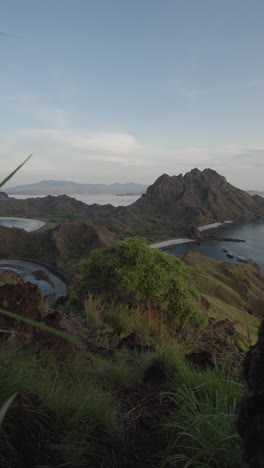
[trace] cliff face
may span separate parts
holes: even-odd
[[[149,213],[155,213],[182,218],[195,223],[221,221],[229,219],[236,220],[250,220],[264,217],[264,199],[257,196],[253,197],[241,190],[236,188],[227,182],[225,178],[209,168],[202,171],[194,169],[185,175],[173,176],[171,177],[165,174],[158,178],[155,183],[148,188],[147,193],[140,198],[134,205],[137,209],[145,211]]]

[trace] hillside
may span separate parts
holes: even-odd
[[[83,223],[63,223],[54,228],[49,229],[37,232],[27,232],[21,229],[13,228],[0,227],[0,256],[5,258],[17,256],[21,257],[34,258],[45,261],[48,261],[58,265],[65,265],[65,262],[73,261],[89,254],[92,249],[111,246],[115,243],[117,239],[115,235],[103,227],[94,228],[96,227]]]
[[[245,264],[241,265],[218,261],[205,256],[201,252],[195,251],[184,255],[182,259],[189,268],[194,286],[203,296],[208,308],[208,315],[213,318],[220,320],[227,319],[233,321],[238,332],[246,338],[249,334],[253,343],[255,341],[260,320],[263,316],[264,306],[264,292],[263,288],[264,280],[264,274],[254,262],[248,262]]]
[[[0,308],[7,307],[10,314],[0,313],[0,345],[0,374],[1,378],[0,407],[9,402],[0,437],[0,465],[5,468],[70,465],[74,467],[108,468],[181,467],[185,466],[224,467],[239,466],[239,438],[235,431],[234,422],[237,401],[241,398],[245,390],[241,373],[241,364],[250,339],[254,341],[259,321],[259,308],[255,308],[255,298],[263,305],[263,294],[260,290],[264,276],[253,263],[240,266],[211,261],[195,253],[184,257],[185,264],[179,259],[148,247],[141,239],[130,239],[116,244],[111,248],[96,251],[82,259],[70,281],[67,300],[53,305],[44,304],[37,286],[24,282],[22,278],[10,271],[1,276]],[[93,229],[80,225],[65,225],[53,232],[52,241],[63,254],[71,257],[71,241],[77,244],[94,237]],[[106,233],[102,232],[96,242],[98,247]],[[17,391],[21,393],[11,401],[7,399]]]
[[[135,202],[134,206],[141,212],[160,214],[163,216],[182,219],[197,225],[205,224],[217,221],[232,220],[250,220],[264,217],[264,199],[258,196],[251,196],[247,193],[233,186],[226,181],[225,177],[210,169],[206,169],[202,171],[194,169],[185,175],[173,176],[171,177],[165,174],[158,178],[154,184],[149,187],[145,195]]]
[[[148,186],[144,184],[130,183],[114,183],[109,185],[105,184],[96,184],[78,183],[71,181],[66,181],[48,180],[46,181],[41,181],[33,184],[10,187],[5,190],[7,194],[15,195],[16,194],[33,196],[44,195],[53,195],[76,194],[126,194],[141,194],[145,192]]]
[[[78,221],[97,226],[103,226],[121,238],[131,236],[142,236],[153,242],[190,234],[190,228],[219,221],[232,220],[234,221],[264,219],[264,198],[257,196],[252,196],[228,183],[224,177],[209,169],[202,171],[195,169],[185,175],[173,176],[163,175],[156,180],[141,197],[135,203],[125,207],[114,207],[110,205],[88,205],[66,195],[61,195],[57,197],[49,196],[42,198],[31,198],[24,200],[18,200],[2,193],[0,197],[0,216],[17,216],[37,218],[57,223]]]
[[[251,196],[258,195],[262,197],[264,197],[264,191],[251,190],[247,190],[247,194],[248,192]]]

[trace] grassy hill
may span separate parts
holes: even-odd
[[[10,404],[0,431],[0,465],[4,468],[50,467],[67,465],[76,468],[88,467],[143,468],[170,468],[192,466],[233,468],[239,464],[239,439],[234,427],[236,402],[245,391],[240,367],[248,337],[239,329],[230,310],[238,311],[247,305],[246,298],[239,300],[235,282],[244,278],[244,272],[251,274],[249,288],[253,296],[258,296],[258,285],[263,278],[254,265],[229,270],[225,279],[225,264],[204,261],[199,272],[202,259],[195,254],[185,257],[185,263],[164,253],[150,249],[141,240],[131,239],[106,249],[95,250],[80,264],[79,275],[72,284],[67,303],[52,310],[43,304],[36,287],[30,289],[30,297],[23,297],[21,283],[17,289],[14,280],[5,291],[13,294],[20,290],[21,300],[12,302],[13,310],[27,318],[24,303],[29,302],[31,317],[40,317],[41,323],[71,334],[77,341],[77,346],[42,330],[0,314],[0,343],[0,407],[13,394],[19,393]],[[218,281],[206,286],[206,280],[212,273]],[[219,285],[223,285],[224,293],[219,294]],[[233,304],[229,310],[225,298]],[[0,306],[6,302],[2,293]]]
[[[260,320],[264,318],[264,274],[254,262],[248,262],[242,265],[235,264],[214,260],[197,251],[186,254],[182,258],[184,262],[190,269],[193,284],[208,302],[208,315],[217,319],[228,319],[234,322],[237,331],[246,338],[250,337],[251,342],[255,342],[259,326]]]

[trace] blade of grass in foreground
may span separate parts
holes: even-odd
[[[21,164],[10,174],[1,182],[0,183],[0,188],[13,177],[16,173],[16,172],[20,170],[32,156],[32,154],[30,154],[22,164]]]
[[[18,393],[15,393],[4,403],[0,409],[0,427],[9,408],[15,398],[16,398],[17,394]]]
[[[62,331],[56,329],[48,326],[42,323],[25,317],[18,314],[0,309],[0,314],[27,324],[46,332],[50,333],[54,335],[62,338],[73,344],[74,344],[78,346],[80,345],[78,338]]]

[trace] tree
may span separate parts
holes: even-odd
[[[110,298],[115,298],[133,303],[138,303],[151,306],[174,313],[187,311],[190,303],[191,291],[188,282],[188,270],[186,266],[181,260],[155,249],[149,248],[145,241],[138,238],[131,238],[119,242],[111,248],[94,250],[87,259],[82,260],[80,265],[81,275],[81,296],[85,297],[88,291],[101,294]]]

